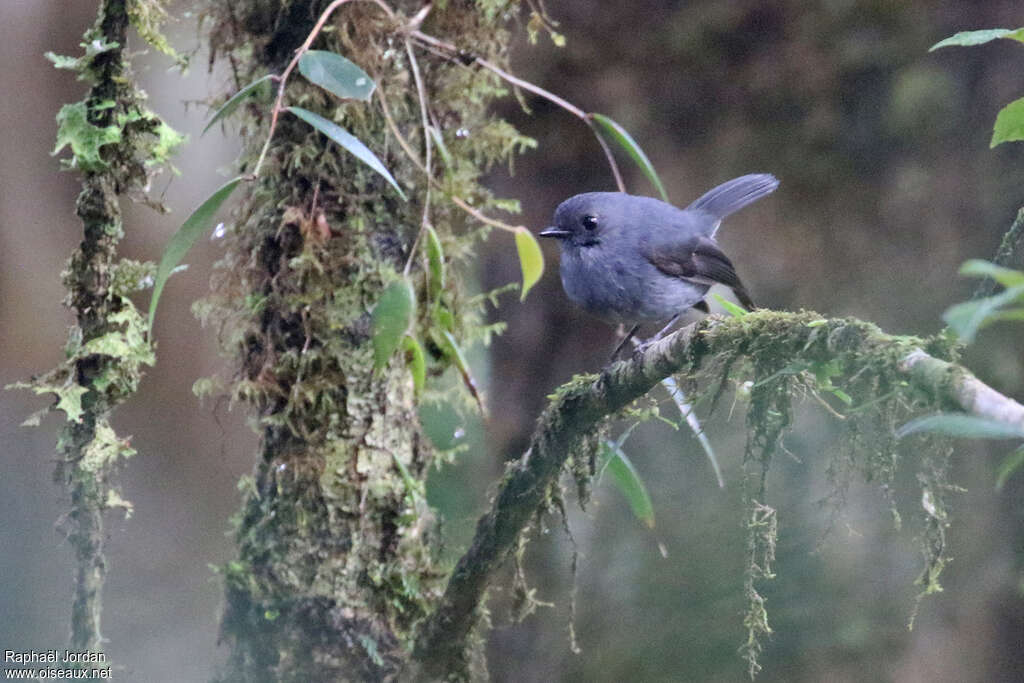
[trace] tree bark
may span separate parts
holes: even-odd
[[[408,659],[415,628],[439,596],[442,577],[431,555],[434,525],[421,491],[434,454],[420,433],[412,377],[400,356],[375,373],[370,312],[385,287],[412,257],[411,278],[423,298],[422,255],[413,251],[423,220],[428,183],[418,165],[396,145],[376,98],[383,98],[404,138],[422,149],[424,106],[449,142],[451,191],[486,208],[491,196],[475,182],[485,165],[506,157],[521,137],[486,112],[487,103],[500,93],[493,77],[425,52],[419,56],[427,106],[418,93],[400,28],[422,5],[412,0],[395,5],[395,19],[370,2],[341,5],[312,47],[342,54],[368,72],[378,86],[372,102],[341,102],[295,75],[287,84],[286,100],[338,122],[376,153],[411,196],[405,203],[382,178],[302,121],[283,112],[259,178],[247,188],[215,280],[215,295],[202,306],[208,320],[216,320],[238,369],[232,397],[248,404],[262,434],[254,477],[244,485],[244,499],[235,534],[239,557],[224,568],[227,603],[221,631],[231,650],[223,681],[379,680],[395,677]],[[328,3],[305,0],[287,3],[216,1],[211,5],[213,52],[235,69],[236,89],[266,74],[281,72]],[[503,63],[508,39],[502,27],[507,2],[451,3],[433,8],[425,26]],[[449,203],[439,200],[426,212],[445,246],[467,247],[475,238]],[[266,137],[270,106],[265,98],[250,104],[242,129],[247,148],[241,166],[250,170]],[[452,333],[462,341],[475,325],[457,278],[451,277],[441,299],[458,315]],[[426,344],[432,371],[439,373],[446,362],[438,349]],[[417,335],[429,340],[425,319],[416,319]],[[481,676],[483,656],[476,651],[477,668],[466,676]],[[456,140],[458,129],[475,131],[469,140]]]

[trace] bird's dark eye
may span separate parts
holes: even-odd
[[[585,215],[582,219],[582,224],[586,230],[594,230],[597,226],[598,222],[596,216],[592,215]]]

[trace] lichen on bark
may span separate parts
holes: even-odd
[[[57,115],[58,131],[54,155],[69,147],[71,155],[61,165],[82,175],[82,190],[76,201],[76,213],[83,226],[83,238],[61,277],[67,290],[66,304],[77,316],[65,346],[65,360],[54,369],[13,386],[55,396],[54,404],[30,417],[25,424],[36,426],[44,413],[61,411],[66,419],[57,443],[58,458],[55,478],[65,489],[71,507],[60,523],[76,556],[76,576],[72,603],[70,649],[97,652],[104,650],[101,632],[102,592],[106,574],[104,513],[111,508],[132,509],[120,495],[113,475],[121,461],[135,453],[128,440],[117,436],[110,424],[111,412],[135,392],[144,366],[155,362],[145,324],[127,294],[145,288],[154,271],[153,264],[118,259],[117,246],[124,233],[120,205],[121,196],[142,196],[149,180],[183,139],[144,106],[145,96],[133,83],[126,56],[128,31],[139,11],[159,10],[156,0],[104,0],[100,5],[96,22],[83,36],[83,56],[74,57],[46,54],[56,67],[73,70],[91,86],[83,101],[65,105]],[[147,20],[146,34],[149,39],[163,39],[152,16]]]

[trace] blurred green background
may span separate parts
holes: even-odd
[[[1024,144],[987,148],[998,108],[1023,94],[1024,47],[1007,42],[927,53],[928,46],[961,29],[1022,26],[1024,15],[1012,2],[884,2],[879,0],[600,3],[547,0],[569,44],[516,42],[513,70],[588,110],[608,114],[624,125],[648,152],[675,203],[684,205],[713,185],[746,172],[773,172],[783,183],[775,195],[729,220],[719,237],[760,305],[873,320],[892,333],[930,334],[940,329],[942,310],[969,295],[972,283],[955,276],[961,261],[991,256],[1024,199]],[[764,586],[774,637],[766,644],[760,681],[1014,681],[1024,679],[1024,601],[1020,588],[1024,549],[1024,476],[993,492],[994,470],[1009,447],[957,444],[953,477],[968,490],[954,497],[946,591],[923,601],[914,632],[907,631],[921,558],[912,538],[923,514],[910,457],[896,483],[903,530],[895,530],[878,487],[857,484],[828,536],[826,459],[842,437],[833,418],[807,404],[785,444],[795,458],[779,457],[768,481],[768,502],[780,509],[778,579]],[[495,681],[739,681],[746,670],[735,651],[742,640],[744,538],[739,507],[742,409],[730,419],[725,405],[707,423],[728,481],[721,491],[693,437],[658,424],[640,428],[626,447],[654,497],[658,525],[652,533],[633,519],[621,495],[605,482],[584,514],[573,507],[569,522],[580,554],[576,626],[582,654],[570,653],[568,635],[571,545],[556,519],[532,539],[526,565],[538,598],[556,603],[517,625],[508,620],[507,589],[494,591],[489,667]],[[104,627],[119,681],[205,681],[224,654],[215,646],[221,586],[207,566],[233,557],[227,521],[237,505],[236,480],[251,469],[255,440],[239,411],[193,399],[191,383],[221,367],[213,331],[200,329],[188,306],[205,292],[218,245],[204,241],[187,259],[191,269],[171,279],[157,320],[158,364],[114,423],[140,453],[122,472],[125,496],[136,504],[131,520],[111,515]],[[94,17],[95,3],[36,0],[1,7],[0,84],[4,148],[0,158],[0,382],[7,384],[57,363],[69,320],[58,275],[81,233],[73,213],[77,182],[51,156],[58,107],[81,96],[84,86],[42,58],[45,51],[76,55],[81,33]],[[613,330],[570,307],[557,280],[557,252],[548,250],[548,273],[524,303],[508,295],[494,315],[510,327],[479,360],[492,411],[488,423],[464,425],[469,451],[431,481],[431,499],[444,511],[448,554],[460,552],[505,460],[520,455],[547,394],[574,373],[599,369],[614,344]],[[53,524],[64,507],[52,478],[56,418],[34,430],[17,426],[44,401],[25,392],[0,392],[0,649],[61,648],[65,642],[73,562]],[[209,74],[194,19],[181,19],[170,31],[180,50],[198,49],[190,74],[183,79],[158,55],[139,56],[137,70],[155,110],[193,137],[176,162],[182,176],[158,178],[152,190],[176,210],[166,217],[139,206],[126,209],[125,256],[154,259],[182,218],[223,180],[238,144],[216,132],[197,142],[206,110],[193,102],[230,88],[225,73]],[[509,99],[501,111],[541,144],[490,181],[499,195],[522,199],[522,222],[539,232],[560,200],[579,191],[614,189],[599,148],[584,125],[543,101],[529,98],[530,116]],[[980,377],[1008,395],[1024,396],[1021,327],[986,330],[966,358]],[[496,287],[519,277],[513,244],[497,234],[480,257],[480,287]],[[652,193],[639,173],[624,164],[631,192]],[[429,426],[441,438],[460,427],[436,417]]]

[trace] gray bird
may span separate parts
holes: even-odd
[[[685,310],[692,308],[708,312],[704,297],[712,284],[719,283],[731,288],[744,308],[754,308],[754,304],[735,271],[734,266],[713,238],[724,218],[777,189],[778,180],[768,173],[740,176],[710,190],[683,210],[656,199],[614,192],[594,192],[575,195],[557,206],[553,225],[539,235],[559,239],[561,251],[560,274],[564,289],[569,298],[588,312],[613,323],[626,323],[634,327],[613,354],[613,358],[641,324],[668,320],[668,324],[649,341],[659,339]]]

